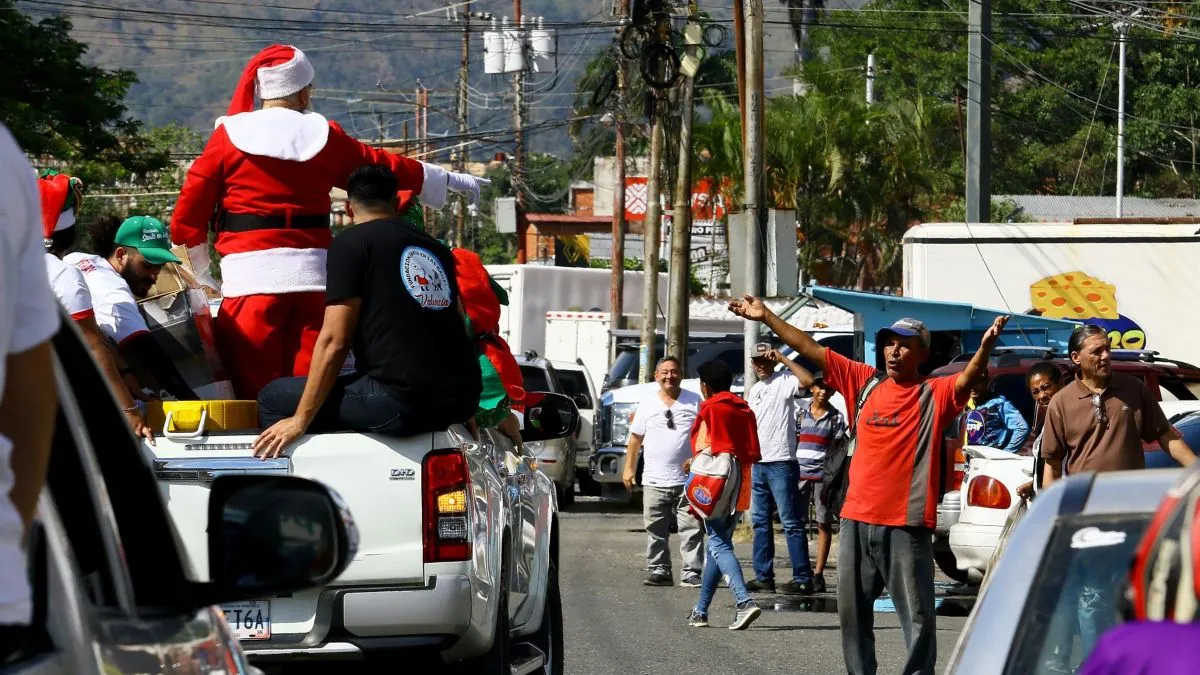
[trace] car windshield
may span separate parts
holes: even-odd
[[[551,387],[547,373],[545,370],[536,366],[521,366],[520,368],[523,378],[523,387],[526,391],[533,392],[552,392],[553,388]]]
[[[583,372],[574,370],[555,369],[559,382],[563,388],[566,395],[573,397],[580,395],[585,395],[590,399],[590,393],[586,377]]]
[[[1119,610],[1132,554],[1150,520],[1151,513],[1075,517],[1061,522],[1052,533],[1045,555],[1039,560],[1028,561],[1034,578],[1020,628],[1004,672],[1008,675],[1073,673],[1086,658],[1102,634],[1120,622]]]
[[[611,385],[622,382],[636,382],[638,378],[639,362],[637,348],[631,349],[619,349],[615,357],[606,381]],[[655,363],[662,355],[661,346],[655,351]]]

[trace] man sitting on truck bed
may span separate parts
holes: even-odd
[[[451,251],[443,244],[397,216],[397,178],[386,166],[371,165],[358,168],[347,180],[348,212],[355,225],[335,238],[328,251],[326,309],[308,377],[281,378],[268,384],[258,396],[260,424],[267,428],[254,442],[256,457],[278,457],[289,444],[308,431],[353,431],[405,436],[442,429],[472,419],[481,396],[481,371],[465,328]],[[338,377],[352,346],[355,363],[354,374]]]

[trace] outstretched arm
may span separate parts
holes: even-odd
[[[805,368],[795,361],[787,357],[776,350],[772,350],[770,354],[775,360],[783,364],[796,378],[801,388],[808,388],[813,384],[814,378],[812,374]]]
[[[729,310],[744,319],[761,322],[776,334],[786,344],[796,350],[799,355],[822,369],[826,368],[825,349],[809,335],[783,320],[766,307],[762,300],[747,294],[740,300],[735,300],[730,303]]]
[[[988,360],[1000,334],[1009,320],[1009,316],[999,316],[985,333],[977,350],[966,367],[955,381],[955,398],[959,401],[965,401],[969,396],[972,383],[986,372]]]

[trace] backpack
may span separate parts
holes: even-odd
[[[712,454],[711,449],[706,449],[692,459],[690,471],[685,488],[685,494],[694,511],[704,519],[718,519],[727,517],[734,512],[740,488],[741,472],[739,464],[735,456],[731,453]]]
[[[855,416],[853,425],[848,425],[845,433],[839,437],[826,453],[822,481],[821,500],[830,516],[838,519],[848,491],[850,458],[853,456],[856,443],[856,432],[859,416],[874,389],[888,376],[883,372],[877,371],[860,390],[856,399]]]

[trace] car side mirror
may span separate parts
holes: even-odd
[[[575,402],[565,395],[545,392],[528,392],[521,403],[524,407],[521,435],[524,442],[544,441],[568,437],[574,434],[579,423],[579,414]]]
[[[220,602],[229,602],[324,586],[336,579],[353,560],[359,541],[358,531],[343,501],[333,490],[318,482],[293,476],[226,475],[217,477],[211,485],[208,519],[209,574]]]

